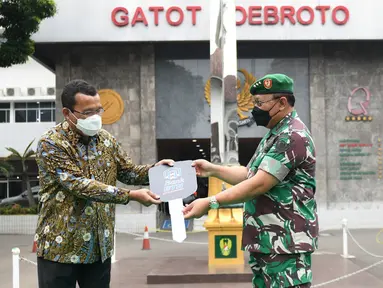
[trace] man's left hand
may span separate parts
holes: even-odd
[[[183,209],[184,218],[186,219],[195,218],[199,218],[203,216],[208,212],[210,203],[209,198],[201,198],[194,201]]]
[[[164,159],[155,164],[155,166],[166,165],[170,166],[174,166],[175,161],[171,159]]]

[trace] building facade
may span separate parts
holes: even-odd
[[[375,227],[381,225],[375,215],[383,210],[381,141],[383,136],[382,119],[379,108],[382,100],[383,68],[383,23],[377,19],[383,3],[367,0],[362,3],[337,0],[308,0],[304,5],[291,0],[251,2],[243,0],[237,1],[238,77],[238,113],[240,118],[239,139],[240,164],[246,164],[266,130],[252,123],[246,103],[249,97],[246,85],[268,73],[286,73],[295,80],[296,107],[300,116],[313,133],[317,151],[317,197],[322,228],[339,228],[343,217],[349,218],[350,226]],[[36,57],[55,70],[57,95],[61,94],[64,84],[74,78],[86,79],[105,92],[104,100],[117,116],[104,126],[118,138],[136,163],[152,163],[165,156],[180,160],[202,157],[209,158],[210,118],[209,97],[209,5],[203,0],[188,1],[184,0],[132,1],[125,3],[117,0],[105,1],[57,1],[59,12],[54,18],[43,21],[40,31],[33,37],[37,43]],[[56,99],[56,121],[60,121],[60,100]],[[96,21],[83,21],[89,12]],[[112,100],[116,94],[123,100]]]
[[[55,124],[55,102],[56,96],[55,85],[55,74],[33,58],[30,58],[25,64],[15,65],[9,68],[0,68],[0,160],[4,159],[11,153],[5,148],[9,147],[15,149],[22,154],[32,140],[36,139],[31,148],[35,150],[38,137]],[[16,161],[12,161],[16,171],[8,178],[4,175],[0,175],[0,199],[18,195],[23,192],[26,188],[22,181],[22,169],[21,164]],[[37,166],[34,160],[27,161],[28,171],[32,187],[38,185],[38,179]]]

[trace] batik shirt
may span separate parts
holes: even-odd
[[[86,140],[78,134],[71,130],[67,122],[63,122],[44,134],[39,141],[37,151],[37,162],[39,170],[40,192],[39,215],[35,239],[37,243],[37,255],[45,259],[62,263],[93,263],[100,260],[104,261],[113,255],[115,215],[115,204],[127,204],[129,200],[129,190],[115,187],[117,180],[129,185],[148,185],[148,165],[135,165],[123,150],[118,142],[106,130],[101,130],[97,135]]]
[[[242,244],[244,250],[252,252],[268,254],[289,254],[311,252],[317,249],[318,232],[317,206],[314,197],[316,188],[315,173],[315,148],[311,134],[294,110],[269,131],[261,141],[254,155],[248,165],[248,178],[253,177],[259,169],[273,175],[280,182],[269,191],[245,203],[244,210],[244,224]]]

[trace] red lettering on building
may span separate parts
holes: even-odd
[[[335,24],[339,25],[343,25],[347,23],[349,19],[349,10],[344,6],[338,6],[334,8],[332,12],[332,19]],[[338,12],[341,11],[342,11],[344,15],[344,16],[343,20],[339,20],[337,11]]]
[[[250,25],[260,25],[262,24],[262,20],[258,19],[257,21],[256,18],[261,18],[261,13],[258,11],[261,11],[262,7],[260,6],[251,6],[247,9],[249,10],[248,17],[248,21]]]
[[[278,8],[275,6],[265,6],[264,9],[264,24],[267,25],[274,25],[278,23],[279,23],[279,21]]]
[[[236,12],[240,12],[242,16],[242,19],[241,20],[237,20],[236,25],[239,26],[245,24],[247,17],[247,13],[245,9],[241,6],[236,6]],[[254,7],[252,6],[250,6],[249,9],[250,11],[250,7]]]
[[[321,22],[323,26],[326,22],[326,11],[330,10],[330,6],[316,6],[316,10],[320,11],[321,15]]]
[[[178,26],[183,23],[184,18],[184,14],[181,8],[176,6],[172,6],[167,10],[166,15],[167,22],[172,26]],[[178,12],[178,19],[177,21],[173,21],[171,18],[172,11],[173,12]],[[175,14],[177,13],[172,13]]]
[[[305,25],[309,25],[313,23],[314,19],[314,11],[311,7],[307,6],[303,6],[299,8],[297,12],[297,19],[300,24]],[[307,12],[309,15],[309,16],[308,20],[304,20],[302,16],[303,12]]]
[[[284,25],[288,21],[294,26],[298,21],[299,24],[307,26],[313,24],[318,17],[323,25],[327,23],[326,12],[330,10],[331,10],[333,22],[338,25],[345,25],[349,20],[349,10],[344,6],[337,6],[332,9],[332,11],[330,6],[316,6],[315,8],[308,6],[300,6],[297,10],[292,6],[248,6],[248,14],[245,8],[241,6],[236,6],[237,18],[237,26],[244,25],[247,21],[249,25],[275,25],[280,24]],[[240,13],[240,20],[238,20],[238,13]],[[340,14],[344,14],[343,18]]]
[[[236,6],[237,20],[235,25],[239,26],[247,24],[250,25],[283,25],[286,23],[292,25],[300,24],[306,26],[319,22],[323,25],[330,21],[337,25],[343,25],[347,24],[350,18],[350,13],[347,7],[343,6],[335,6],[321,5],[313,7],[309,6],[302,6],[295,8],[292,6],[273,6],[248,6],[247,8],[242,6]],[[178,6],[172,6],[167,8],[162,6],[149,6],[146,11],[141,7],[137,7],[131,10],[124,7],[115,7],[111,13],[111,19],[114,24],[119,27],[131,25],[133,27],[140,23],[148,27],[152,23],[156,26],[161,24],[160,12],[165,12],[165,19],[168,25],[175,26],[179,26],[185,23],[195,26],[198,22],[197,14],[202,11],[201,6],[186,6],[186,8],[182,8]],[[326,16],[331,12],[331,18]],[[131,24],[128,17],[132,17]],[[150,14],[153,14],[152,18]]]
[[[192,13],[192,25],[196,25],[197,19],[197,11],[201,11],[203,9],[199,6],[188,6],[186,7],[187,11],[191,11]]]
[[[295,18],[294,20],[295,11],[294,7],[290,6],[282,6],[281,9],[281,24],[283,25],[285,22],[286,17],[290,22],[293,25],[297,24],[296,23]]]
[[[116,26],[125,26],[129,24],[129,19],[127,15],[128,14],[128,10],[126,8],[122,7],[117,7],[115,8],[114,8],[111,15],[112,21]],[[118,15],[120,15],[119,18],[118,20]]]
[[[160,12],[164,11],[164,7],[162,6],[155,6],[153,7],[149,7],[149,11],[153,12],[154,14],[154,23],[157,27],[159,24],[159,12]]]
[[[141,22],[142,23],[146,26],[148,26],[148,23],[144,13],[141,7],[138,7],[135,12],[134,16],[133,17],[132,24],[131,24],[133,28],[135,26],[137,22]]]
[[[126,7],[118,7],[114,8],[111,14],[111,19],[114,24],[119,27],[127,26],[130,24],[129,19],[129,15],[134,15],[133,16],[131,23],[132,28],[138,23],[142,23],[146,26],[149,26],[149,22],[147,17],[149,12],[153,13],[153,22],[155,26],[160,25],[160,12],[166,11],[166,15],[165,18],[167,23],[172,26],[177,26],[181,25],[184,21],[185,16],[185,12],[191,12],[191,21],[192,25],[197,25],[197,12],[202,10],[201,6],[187,6],[185,11],[181,8],[177,6],[173,6],[166,9],[162,6],[148,6],[148,12],[144,12],[143,7],[138,7],[134,9],[134,14],[132,14],[133,9],[129,11]]]

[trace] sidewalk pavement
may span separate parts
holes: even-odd
[[[203,244],[176,243],[171,241],[171,233],[152,233],[149,237],[157,237],[165,240],[150,239],[151,250],[145,251],[141,250],[142,246],[142,238],[125,234],[117,234],[116,262],[112,268],[112,288],[124,287],[147,288],[178,288],[207,287],[211,288],[220,287],[251,287],[251,283],[232,284],[191,284],[183,285],[179,284],[151,285],[146,285],[146,276],[154,269],[160,267],[170,258],[180,258],[189,259],[207,257],[208,249],[206,232],[188,234],[187,242],[194,242]],[[322,283],[362,269],[379,261],[383,261],[383,257],[375,258],[365,253],[349,239],[349,253],[356,257],[352,259],[343,259],[340,255],[342,251],[342,231],[324,231],[320,238],[319,249],[313,257],[313,263],[314,285]],[[0,235],[0,288],[12,287],[12,256],[11,249],[17,246],[21,251],[21,256],[35,262],[37,257],[31,252],[33,241],[33,235]],[[329,288],[350,287],[354,288],[361,287],[383,287],[383,263],[378,266],[335,283],[324,286]],[[377,243],[376,238],[379,230],[360,230],[350,231],[356,240],[366,249],[372,253],[383,256],[383,244]],[[23,261],[20,264],[20,288],[37,288],[37,275],[36,266]]]

